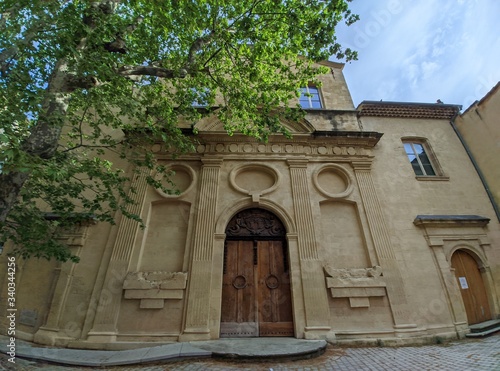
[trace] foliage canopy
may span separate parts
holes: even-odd
[[[129,196],[127,170],[114,165],[105,158],[109,150],[115,152],[135,169],[145,168],[165,172],[146,148],[155,140],[161,140],[181,153],[192,149],[192,143],[177,126],[180,118],[196,121],[206,114],[217,114],[229,134],[239,131],[265,141],[270,133],[284,131],[274,113],[279,106],[281,116],[296,119],[301,112],[288,103],[299,95],[299,88],[314,80],[321,69],[313,67],[312,62],[334,57],[349,60],[355,58],[355,52],[341,48],[335,37],[335,28],[341,20],[349,24],[357,20],[344,0],[243,0],[82,1],[5,0],[0,3],[0,223],[2,243],[10,239],[16,243],[14,253],[22,256],[78,260],[57,238],[60,231],[89,218],[113,223],[116,211],[140,221],[139,216],[128,212]],[[150,176],[147,181],[155,187],[164,187]],[[200,109],[192,102],[201,102],[211,109]],[[116,135],[132,131],[141,135]]]

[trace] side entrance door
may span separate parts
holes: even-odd
[[[451,261],[451,266],[455,269],[455,273],[460,289],[465,307],[469,325],[491,320],[491,314],[486,291],[483,280],[476,261],[471,255],[466,252],[458,249],[452,256]]]
[[[221,337],[294,336],[290,284],[285,241],[278,240],[231,240],[226,242],[222,294]]]

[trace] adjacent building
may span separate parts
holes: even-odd
[[[455,119],[455,124],[462,139],[485,184],[496,210],[497,217],[500,221],[500,81],[480,100],[475,102]]]
[[[464,337],[472,324],[500,317],[500,226],[485,188],[451,123],[460,112],[459,105],[365,101],[355,109],[342,73],[343,64],[324,62],[331,72],[321,77],[322,86],[308,86],[299,102],[308,113],[301,122],[282,122],[294,136],[290,139],[275,134],[266,144],[238,134],[229,137],[215,116],[196,123],[197,151],[172,160],[167,148],[158,142],[150,150],[175,173],[174,179],[180,192],[171,196],[148,186],[143,176],[136,177],[136,212],[141,214],[147,226],[143,231],[136,222],[117,216],[117,226],[89,223],[67,233],[67,243],[81,259],[80,264],[19,260],[17,277],[18,337],[39,343],[80,348],[106,349],[135,346],[139,343],[157,343],[239,337],[283,336],[344,342],[366,340],[390,345],[431,341],[437,337]],[[2,306],[6,306],[6,285],[2,286]],[[0,257],[0,264],[6,267],[6,251]]]

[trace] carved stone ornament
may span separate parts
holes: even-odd
[[[229,223],[226,229],[226,236],[241,237],[276,237],[285,236],[286,231],[280,220],[270,212],[262,209],[247,209],[235,215]]]
[[[156,271],[154,272],[129,272],[125,279],[123,287],[125,291],[124,296],[125,299],[140,299],[140,309],[160,309],[164,307],[164,299],[177,300],[183,299],[187,283],[187,272],[164,272]]]
[[[369,297],[381,297],[386,296],[386,284],[383,278],[382,268],[378,265],[371,268],[354,268],[342,269],[334,268],[330,265],[325,265],[324,270],[326,274],[326,278],[327,288],[330,289],[332,298],[349,298],[350,302],[352,308],[357,307],[369,307]]]

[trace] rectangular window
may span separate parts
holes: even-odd
[[[299,99],[300,105],[303,108],[323,108],[322,105],[320,93],[318,88],[314,86],[308,86],[301,89],[301,95]]]
[[[405,151],[411,164],[414,171],[417,176],[435,176],[436,172],[434,168],[424,147],[423,143],[413,142],[405,142],[404,145]]]
[[[194,96],[194,98],[191,104],[194,107],[207,107],[208,105],[208,96],[210,92],[208,89],[202,89],[200,90],[195,88],[191,88],[191,91]]]

